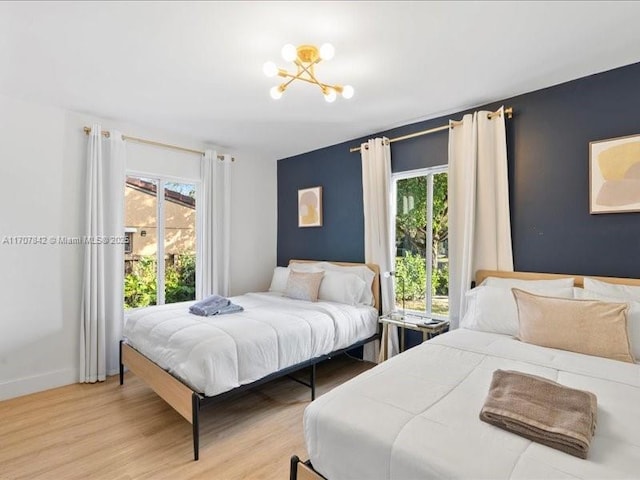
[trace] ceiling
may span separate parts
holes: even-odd
[[[282,158],[423,119],[431,118],[640,61],[640,2],[501,2],[348,2],[0,2],[0,93],[106,118],[189,136],[234,151],[258,151],[267,159]],[[262,66],[267,59],[287,68],[279,53],[282,45],[331,42],[336,48],[336,57],[315,67],[320,81],[353,85],[357,91],[351,101],[339,98],[332,104],[326,103],[317,87],[296,81],[277,102],[270,98],[269,89],[278,81],[263,75]]]

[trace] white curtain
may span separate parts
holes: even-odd
[[[465,115],[461,124],[452,125],[449,136],[448,192],[449,212],[449,294],[451,327],[456,329],[466,310],[466,296],[476,270],[486,269],[513,271],[513,264],[509,204],[506,141],[506,133],[503,107],[489,120],[489,112],[483,111]]]
[[[80,345],[80,382],[104,381],[108,375],[117,373],[119,368],[119,341],[122,335],[123,312],[124,245],[117,240],[124,236],[124,194],[125,172],[125,148],[121,133],[112,130],[108,141],[102,138],[101,125],[93,124],[88,141],[86,211],[84,258]]]
[[[361,145],[363,190],[364,224],[365,262],[378,264],[381,272],[380,278],[381,288],[381,303],[383,315],[392,311],[395,307],[393,277],[384,274],[395,271],[394,260],[394,230],[391,216],[394,211],[393,203],[395,199],[390,195],[391,189],[391,154],[388,138],[375,138]],[[398,341],[397,328],[390,328],[388,350],[390,356],[398,352]],[[373,354],[369,351],[365,350],[365,359]]]
[[[232,159],[230,155],[225,155],[221,161],[215,151],[207,150],[202,160],[201,179],[201,190],[197,206],[197,230],[196,299],[202,299],[213,294],[228,296],[230,288],[231,200],[231,177]]]

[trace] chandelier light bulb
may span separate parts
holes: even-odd
[[[330,60],[334,57],[335,53],[335,48],[329,43],[325,43],[320,47],[319,54],[321,59],[324,60]]]
[[[350,85],[345,85],[343,88],[342,95],[345,99],[349,99],[353,97],[354,93],[354,88]]]
[[[270,95],[272,99],[277,100],[281,98],[282,96],[282,92],[279,86],[275,86],[270,89]]]
[[[274,62],[265,62],[263,66],[263,73],[268,77],[272,77],[276,76],[278,72],[278,68]]]
[[[324,96],[325,100],[329,103],[333,103],[336,99],[337,95],[335,90],[333,89],[328,89],[327,93]]]
[[[285,61],[292,62],[297,58],[297,50],[295,46],[291,44],[288,44],[284,45],[281,51],[282,56]]]

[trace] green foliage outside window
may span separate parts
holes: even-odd
[[[134,308],[155,305],[157,301],[156,273],[157,269],[155,257],[149,256],[144,256],[133,263],[132,272],[125,275],[124,290],[124,298],[125,308]],[[195,255],[184,254],[175,256],[173,263],[167,262],[165,269],[165,304],[191,300],[195,299]]]
[[[407,252],[404,257],[396,257],[396,264],[395,268],[396,276],[396,301],[401,304],[402,298],[402,284],[404,280],[404,290],[405,300],[424,300],[426,293],[426,266],[425,259],[418,254],[412,254]],[[443,296],[448,296],[448,269],[446,267],[432,270],[432,291],[434,295]]]

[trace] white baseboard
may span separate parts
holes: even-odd
[[[0,401],[42,391],[79,382],[78,370],[70,368],[54,371],[32,376],[7,381],[0,383]]]

